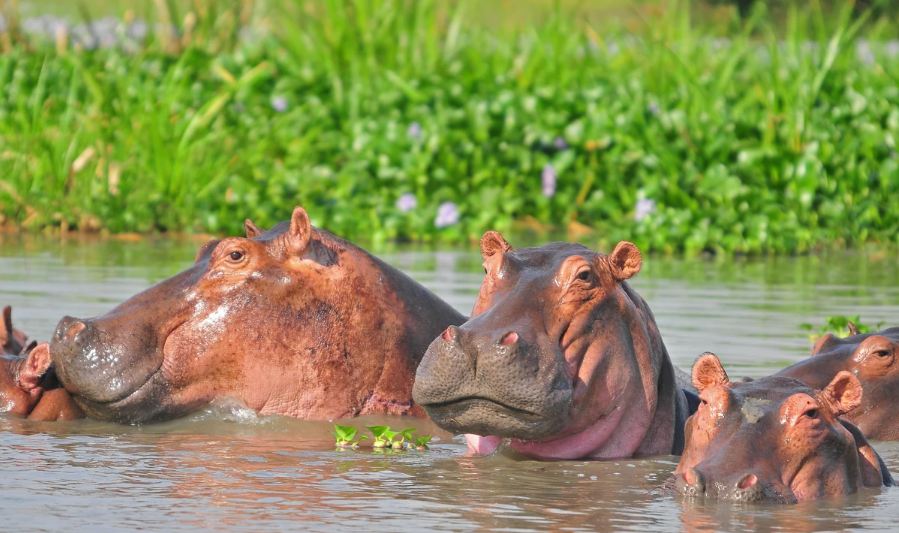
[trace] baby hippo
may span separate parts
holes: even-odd
[[[70,396],[59,384],[52,369],[48,344],[28,343],[27,336],[12,326],[11,309],[8,305],[3,310],[3,320],[0,324],[0,391],[0,413],[9,413],[33,420],[65,420],[83,417],[81,410],[75,405]]]
[[[685,450],[675,472],[675,486],[684,494],[725,500],[791,503],[854,493],[861,487],[892,486],[892,479],[884,463],[855,426],[839,418],[859,405],[862,398],[862,388],[857,378],[848,372],[840,372],[819,392],[792,378],[773,376],[746,382],[731,383],[716,354],[706,353],[699,357],[693,368],[692,380],[701,397],[700,408],[687,420]]]

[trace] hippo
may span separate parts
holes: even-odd
[[[899,327],[894,327],[875,333],[860,334],[857,329],[851,329],[848,337],[840,339],[831,334],[826,334],[818,340],[812,350],[812,357],[781,370],[778,375],[796,378],[814,388],[822,388],[840,371],[849,371],[858,378],[864,391],[864,396],[859,408],[847,413],[846,418],[859,427],[866,437],[875,440],[899,440],[899,419],[896,408],[896,399],[899,395],[899,365],[896,359],[899,348]]]
[[[648,305],[625,281],[639,272],[643,260],[636,245],[621,241],[608,256],[578,244],[556,242],[535,248],[513,249],[500,233],[489,230],[480,240],[485,276],[470,319],[461,326],[450,326],[429,346],[416,375],[413,396],[437,424],[452,432],[465,433],[470,453],[479,455],[494,453],[508,437],[511,450],[536,459],[620,458],[680,453],[683,443],[683,424],[689,413],[689,405]]]
[[[2,311],[2,323],[0,323],[0,361],[0,412],[25,417],[32,420],[68,420],[82,417],[81,413],[66,391],[59,386],[52,368],[48,345],[29,341],[25,333],[13,327],[11,306],[5,306]]]
[[[249,220],[245,222],[246,236],[212,240],[199,249],[193,266],[129,299],[102,316],[90,319],[63,317],[53,334],[50,350],[60,381],[88,416],[103,420],[134,424],[180,417],[218,400],[237,401],[263,415],[282,415],[311,420],[328,420],[366,414],[423,415],[422,409],[412,403],[411,391],[415,370],[430,341],[450,324],[461,324],[465,317],[415,281],[356,246],[328,232],[312,226],[306,210],[296,206],[290,220],[264,232]]]
[[[813,389],[797,379],[778,375],[735,383],[730,381],[717,355],[705,352],[693,365],[692,380],[702,399],[699,408],[687,421],[685,450],[675,471],[675,487],[685,495],[735,501],[793,503],[825,497],[852,494],[860,488],[890,486],[893,482],[887,467],[856,426],[840,417],[851,412],[861,404],[863,391],[858,379],[849,372],[840,371],[820,390]]]

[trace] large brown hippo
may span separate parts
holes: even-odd
[[[88,416],[132,424],[180,416],[220,398],[236,399],[262,414],[276,414],[308,419],[333,419],[371,413],[423,415],[411,401],[413,374],[429,342],[449,325],[464,322],[464,317],[418,283],[359,248],[323,230],[312,227],[305,209],[297,206],[290,220],[264,232],[247,220],[246,236],[211,241],[200,249],[193,266],[131,298],[101,317],[90,319],[62,318],[50,345],[59,378]]]
[[[465,433],[472,453],[493,453],[507,437],[512,449],[527,456],[546,459],[611,458],[680,453],[683,442],[682,425],[689,413],[687,401],[651,312],[644,300],[624,281],[638,273],[642,263],[640,251],[630,242],[620,242],[611,254],[603,255],[578,244],[554,243],[540,247],[514,250],[498,232],[488,231],[480,241],[486,275],[470,319],[460,327],[450,326],[431,344],[417,372],[413,396],[437,424],[450,431]]]
[[[856,331],[841,340],[830,333],[819,339],[812,351],[813,356],[781,371],[777,374],[796,378],[815,388],[823,388],[839,371],[849,371],[858,378],[865,392],[860,407],[845,415],[847,419],[859,427],[866,436],[874,440],[899,440],[899,410],[896,405],[899,394],[899,362],[896,357],[899,346],[899,326],[875,333],[860,334]]]
[[[0,402],[0,412],[26,417],[33,420],[64,420],[82,417],[81,412],[64,389],[60,388],[52,368],[48,345],[29,342],[27,336],[12,326],[11,307],[7,306],[3,308],[3,319],[0,323]]]
[[[693,368],[692,378],[701,398],[700,407],[687,421],[685,450],[675,472],[677,489],[688,495],[738,501],[765,501],[789,503],[854,493],[861,487],[892,486],[892,479],[885,465],[857,427],[839,417],[851,412],[860,405],[863,394],[859,381],[849,372],[839,371],[822,390],[815,390],[793,378],[776,376],[736,383],[730,381],[717,356],[708,352],[699,357]]]

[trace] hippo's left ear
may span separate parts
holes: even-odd
[[[627,280],[635,275],[640,271],[642,264],[642,257],[640,252],[636,245],[627,241],[620,241],[612,252],[608,257],[610,267],[612,273],[616,280],[621,281]]]
[[[256,237],[260,235],[262,231],[253,221],[247,218],[244,223],[245,233],[247,239],[251,239]]]
[[[729,378],[720,361],[717,355],[710,352],[706,352],[701,355],[693,365],[692,374],[692,382],[695,388],[701,393],[706,389],[724,384],[729,382]]]
[[[834,416],[841,416],[851,411],[856,408],[861,404],[863,391],[859,380],[851,373],[847,371],[840,371],[826,387],[821,392],[821,396],[825,399],[827,404],[831,407]]]
[[[287,240],[290,251],[295,254],[302,254],[308,246],[311,239],[312,231],[311,223],[308,215],[304,208],[297,206],[293,211],[287,236]]]
[[[49,348],[48,343],[42,343],[33,348],[28,355],[17,377],[18,385],[25,391],[29,391],[39,386],[41,379],[50,367],[51,363]]]
[[[512,248],[511,246],[499,232],[491,230],[484,233],[480,241],[481,254],[484,259],[491,257],[498,253],[503,254],[509,252]]]

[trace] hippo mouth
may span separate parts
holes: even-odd
[[[565,425],[566,416],[558,416],[554,413],[542,413],[504,403],[495,399],[482,396],[468,396],[440,402],[422,404],[433,421],[445,429],[455,432],[533,440],[547,437],[556,433]]]
[[[162,362],[139,386],[113,399],[107,400],[99,400],[91,399],[80,394],[73,394],[72,396],[76,403],[91,417],[96,419],[126,423],[142,423],[156,418],[164,411],[165,407],[159,400],[161,391],[164,387],[164,382],[162,374]]]

